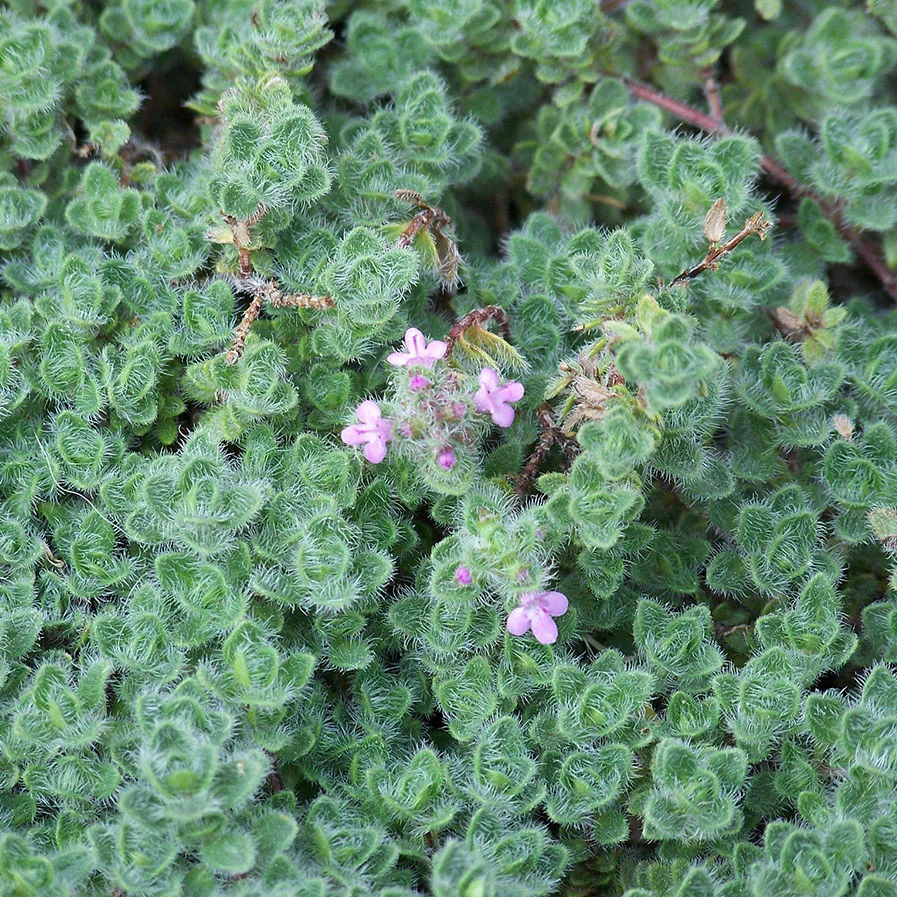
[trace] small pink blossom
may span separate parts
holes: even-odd
[[[462,585],[469,585],[472,581],[472,575],[469,569],[465,566],[458,566],[455,572],[455,577],[458,583]]]
[[[387,361],[394,366],[404,366],[415,365],[430,368],[434,366],[435,362],[446,354],[447,345],[444,341],[435,340],[428,343],[426,338],[421,331],[415,328],[410,328],[405,332],[404,341],[405,352],[394,352],[387,356]]]
[[[474,404],[478,411],[490,414],[494,423],[499,426],[505,428],[510,426],[514,419],[514,410],[510,404],[518,401],[524,396],[524,386],[518,382],[512,381],[500,386],[498,374],[492,368],[484,368],[479,375],[480,388],[474,396]]]
[[[387,449],[387,444],[392,438],[392,422],[382,419],[382,411],[375,402],[368,400],[361,403],[356,410],[356,416],[361,423],[345,427],[341,433],[341,440],[349,446],[356,446],[364,444],[364,457],[373,464],[378,464],[384,459]]]
[[[456,455],[451,447],[449,447],[442,450],[437,456],[437,462],[443,469],[448,470],[452,469],[455,465],[457,461]]]
[[[415,375],[410,378],[409,385],[409,390],[414,392],[423,390],[424,389],[431,385],[429,380],[425,377],[421,375]]]
[[[519,596],[520,606],[511,612],[507,621],[507,629],[511,634],[521,636],[531,629],[537,641],[543,644],[551,644],[556,641],[558,634],[557,626],[552,618],[562,616],[568,610],[568,600],[564,594],[554,591],[548,592],[526,592]]]

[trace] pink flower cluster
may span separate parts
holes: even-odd
[[[568,610],[568,600],[564,594],[554,591],[547,592],[525,592],[519,596],[520,606],[511,612],[507,621],[507,629],[512,635],[521,636],[531,629],[534,636],[541,644],[553,644],[558,636],[558,630],[553,618],[563,615]]]
[[[442,341],[435,340],[428,343],[426,337],[417,328],[409,328],[406,332],[404,339],[405,352],[394,352],[387,356],[387,361],[394,366],[418,366],[432,369],[436,361],[445,356],[447,349],[447,344]]]
[[[557,640],[558,630],[553,618],[561,616],[568,610],[568,600],[564,594],[556,591],[541,592],[532,591],[522,593],[519,597],[519,607],[514,609],[509,615],[506,624],[507,629],[512,635],[521,636],[531,629],[535,638],[542,644],[552,644]],[[473,575],[467,566],[460,565],[455,569],[454,578],[458,584],[466,586],[473,582]]]
[[[452,470],[458,462],[451,430],[445,430],[446,425],[463,421],[471,400],[476,411],[490,416],[495,425],[506,428],[512,425],[516,413],[512,405],[524,396],[524,386],[513,380],[502,385],[497,371],[485,367],[479,374],[479,388],[474,395],[458,393],[459,376],[453,373],[443,378],[444,384],[455,384],[438,391],[434,401],[431,378],[419,370],[432,371],[438,361],[446,355],[448,344],[439,340],[429,341],[417,328],[409,328],[404,335],[404,351],[392,352],[386,359],[392,366],[409,368],[408,391],[416,396],[416,407],[434,409],[436,429],[406,420],[394,428],[392,421],[384,419],[380,407],[370,399],[362,402],[356,410],[357,423],[343,428],[341,435],[343,442],[351,446],[364,446],[363,453],[368,462],[378,464],[385,458],[388,443],[398,435],[408,438],[426,436],[440,444],[435,456],[436,463],[444,470]]]
[[[479,375],[480,388],[474,396],[475,407],[481,412],[490,414],[494,423],[499,426],[505,428],[510,427],[514,418],[514,410],[510,404],[522,399],[524,392],[524,386],[515,380],[501,386],[497,372],[490,368],[484,368]]]
[[[340,435],[344,443],[351,446],[365,445],[363,452],[366,459],[373,464],[378,464],[384,459],[387,449],[387,444],[392,438],[392,422],[383,419],[381,410],[375,402],[368,400],[361,403],[356,410],[356,416],[361,423],[345,427]]]

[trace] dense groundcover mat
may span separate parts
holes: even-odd
[[[0,897],[897,897],[897,243],[897,1],[796,0],[8,0],[0,5]]]

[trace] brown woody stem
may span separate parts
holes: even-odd
[[[265,293],[264,289],[259,289],[254,295],[250,304],[247,308],[240,323],[237,328],[230,348],[225,357],[226,363],[230,365],[236,364],[244,353],[246,340],[253,324],[258,317],[265,299]]]
[[[826,216],[832,221],[860,259],[878,279],[891,298],[897,301],[897,273],[890,269],[879,247],[862,236],[856,229],[846,222],[840,209],[794,177],[775,160],[764,154],[761,158],[761,166],[769,179],[783,187],[796,198],[807,197],[815,201]],[[705,114],[687,104],[666,95],[649,86],[624,76],[607,75],[620,78],[633,97],[650,103],[668,112],[683,121],[711,135],[727,136],[736,133],[723,122]]]
[[[558,428],[551,415],[551,408],[546,402],[539,406],[537,414],[542,429],[542,433],[523,470],[517,478],[514,492],[521,497],[528,492],[542,465],[548,456],[553,445],[557,443],[562,444],[568,464],[572,463],[577,452],[577,447],[574,441]]]
[[[251,293],[253,298],[236,330],[231,346],[226,356],[226,363],[234,364],[242,357],[248,335],[263,306],[267,303],[274,308],[283,308],[330,309],[335,305],[331,296],[318,296],[307,294],[284,294],[275,280],[264,280],[251,274],[247,276],[230,277],[231,282],[241,292]]]
[[[331,296],[318,296],[307,294],[282,294],[275,284],[273,283],[265,296],[273,308],[294,308],[317,309],[328,309],[334,307],[334,302]]]
[[[728,254],[750,235],[755,234],[764,239],[770,223],[764,220],[761,212],[757,212],[747,220],[741,230],[731,238],[725,242],[710,248],[704,260],[696,266],[683,272],[671,281],[669,286],[685,285],[692,279],[707,270],[715,270],[718,265],[718,260]]]
[[[481,326],[489,320],[494,320],[503,336],[510,337],[509,321],[506,311],[498,306],[487,306],[475,310],[462,317],[451,329],[446,339],[447,347],[446,355],[450,355],[457,341],[468,328],[475,326]]]

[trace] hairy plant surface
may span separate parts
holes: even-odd
[[[897,219],[897,1],[802,0],[6,0],[0,3],[0,897],[897,897]]]

